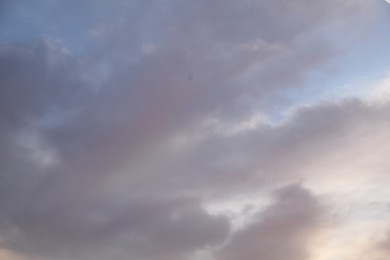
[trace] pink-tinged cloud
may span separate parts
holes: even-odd
[[[346,46],[368,32],[361,28],[370,28],[376,5],[367,1],[272,1],[163,0],[141,1],[71,0],[66,2],[39,0],[32,5],[24,1],[0,1],[1,14],[6,14],[0,21],[0,254],[4,259],[76,260],[102,259],[175,260],[256,260],[320,260],[322,256],[314,253],[314,240],[323,233],[335,234],[338,229],[347,241],[354,241],[352,232],[340,223],[346,219],[361,237],[382,240],[386,233],[376,234],[384,210],[373,210],[371,215],[360,215],[365,205],[386,205],[389,162],[389,103],[383,98],[379,103],[365,98],[321,100],[313,93],[320,89],[322,81],[333,82],[330,78],[343,71],[340,61],[354,55]],[[327,249],[332,252],[342,243],[338,240]],[[242,220],[240,230],[236,228],[236,219]],[[317,98],[309,105],[305,102],[313,96]],[[382,252],[387,252],[387,242],[383,242]],[[374,241],[370,247],[379,250]]]

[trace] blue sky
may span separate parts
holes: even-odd
[[[389,170],[390,124],[390,4],[383,0],[334,0],[324,1],[302,0],[247,0],[243,1],[227,0],[70,0],[0,1],[0,258],[6,260],[260,260],[386,260],[390,252]]]

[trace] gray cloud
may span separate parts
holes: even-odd
[[[228,221],[224,217],[211,216],[204,212],[196,201],[183,199],[163,200],[135,199],[123,205],[117,206],[97,200],[81,201],[69,198],[72,194],[68,193],[62,197],[50,199],[46,196],[39,200],[32,200],[13,216],[16,226],[10,228],[6,245],[21,253],[32,256],[62,259],[104,259],[108,257],[112,259],[127,259],[134,256],[138,259],[182,259],[197,250],[223,241],[227,235],[229,228]]]
[[[22,127],[35,119],[44,118],[52,113],[59,112],[73,107],[75,108],[80,101],[80,93],[86,90],[80,83],[80,74],[78,71],[79,67],[76,60],[72,59],[65,48],[60,43],[49,38],[44,38],[32,46],[21,44],[17,45],[7,44],[1,44],[0,57],[1,85],[1,118],[3,123],[15,127]]]
[[[228,218],[208,214],[201,205],[217,193],[221,197],[252,192],[260,188],[266,192],[300,177],[309,154],[320,157],[335,150],[339,139],[345,139],[352,128],[358,128],[368,121],[374,125],[388,122],[388,107],[372,108],[358,101],[316,106],[298,111],[293,119],[279,126],[263,124],[252,130],[232,135],[225,135],[204,124],[209,118],[230,125],[239,124],[255,111],[268,114],[285,90],[298,91],[307,86],[309,76],[323,69],[340,53],[339,47],[330,40],[315,34],[335,21],[341,21],[347,17],[356,22],[359,4],[339,4],[338,0],[314,4],[303,0],[292,6],[289,1],[248,1],[244,3],[211,1],[153,1],[113,2],[71,1],[64,4],[52,1],[52,7],[60,17],[55,23],[52,13],[43,15],[52,29],[41,33],[63,35],[62,43],[49,37],[43,37],[35,43],[1,43],[0,48],[0,228],[1,246],[30,258],[47,259],[184,259],[205,248],[223,244],[230,230]],[[261,253],[286,258],[286,253],[304,260],[306,232],[316,226],[321,208],[309,191],[296,184],[277,192],[275,204],[249,228],[234,234],[222,252],[223,259],[252,258],[241,251],[256,252],[257,246],[244,242],[259,237]],[[171,143],[183,132],[187,142],[175,152]],[[69,39],[67,22],[77,27],[76,39]],[[280,244],[284,250],[276,253],[267,249],[268,244]],[[69,22],[70,13],[78,16]],[[64,43],[70,43],[70,49],[65,49]],[[263,233],[270,235],[263,240]],[[39,26],[39,21],[30,19]]]
[[[219,259],[235,259],[252,260],[257,259],[278,260],[287,258],[297,260],[310,259],[305,245],[309,242],[311,233],[319,226],[323,208],[314,196],[307,190],[298,185],[291,185],[277,191],[275,195],[276,199],[273,205],[269,207],[266,211],[258,214],[250,225],[234,234],[230,241],[222,248]]]
[[[177,186],[178,191],[182,188],[186,190],[201,190],[205,192],[231,192],[237,189],[257,189],[261,187],[293,181],[299,179],[314,179],[320,175],[324,178],[337,178],[334,171],[343,167],[357,169],[359,163],[365,163],[366,167],[381,167],[385,169],[376,171],[377,175],[384,175],[389,163],[383,157],[383,151],[387,150],[387,138],[386,129],[389,123],[389,105],[377,106],[370,106],[359,100],[347,100],[339,103],[323,103],[316,106],[298,109],[295,115],[281,125],[273,126],[264,123],[255,129],[249,130],[233,135],[223,135],[220,131],[204,130],[202,137],[198,139],[190,134],[188,138],[189,145],[185,146],[177,153],[173,153],[171,158],[175,163],[170,165],[158,164],[158,169],[156,175],[146,175],[143,184],[163,187],[167,183],[168,187],[181,183]],[[370,154],[377,154],[376,158],[366,157]],[[195,134],[203,131],[196,127]],[[341,161],[348,157],[354,160]]]
[[[238,43],[234,41],[218,36],[219,27],[215,25],[212,10],[218,10],[218,3],[213,2],[204,13],[200,10],[204,3],[193,4],[200,8],[191,8],[186,4],[152,4],[141,21],[157,31],[166,32],[165,39],[155,42],[158,52],[150,57],[137,57],[133,49],[129,49],[129,45],[136,47],[144,43],[131,36],[132,41],[125,36],[135,28],[121,27],[112,31],[122,40],[108,43],[109,52],[101,51],[100,61],[108,60],[113,61],[108,67],[109,75],[107,81],[103,86],[115,86],[113,92],[113,87],[105,87],[91,105],[67,127],[62,126],[48,133],[49,138],[64,156],[75,157],[85,165],[93,165],[100,169],[104,167],[117,167],[120,161],[128,161],[120,155],[128,156],[133,151],[137,151],[147,143],[154,144],[168,134],[187,124],[195,124],[206,114],[232,118],[243,117],[252,105],[295,82],[300,86],[306,76],[307,69],[321,66],[333,52],[333,47],[326,44],[309,46],[308,50],[302,46],[296,46],[292,43],[293,37],[279,43],[261,35],[252,34],[252,38]],[[247,87],[238,81],[245,70],[257,65],[262,65],[258,74],[260,79]],[[232,36],[236,33],[250,31],[246,23],[238,19],[237,29],[232,31]],[[223,16],[223,21],[235,20],[229,16],[235,15],[235,4],[231,2],[231,11],[226,10],[227,14]],[[252,3],[244,6],[244,11],[261,10],[260,6]],[[307,27],[298,27],[295,34],[307,32]],[[152,18],[154,13],[163,20],[158,23]],[[247,15],[256,24],[258,15]],[[266,28],[271,28],[275,20],[270,18]],[[117,154],[109,159],[113,162],[108,162],[107,154]],[[129,56],[116,56],[130,51]],[[326,8],[333,9],[333,5],[329,4]],[[207,28],[212,33],[205,32],[203,28]],[[226,83],[235,80],[237,84]],[[281,7],[280,12],[287,11]],[[68,147],[79,147],[74,150]],[[189,76],[194,79],[188,81]],[[168,12],[169,16],[162,11]],[[98,163],[103,162],[104,166]]]

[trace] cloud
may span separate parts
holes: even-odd
[[[360,100],[321,103],[308,107],[301,107],[284,121],[273,120],[275,110],[291,106],[293,102],[287,96],[310,86],[310,77],[326,69],[343,52],[334,40],[319,33],[330,29],[334,38],[346,30],[339,23],[359,20],[359,9],[371,6],[367,2],[329,1],[314,4],[307,0],[292,1],[193,1],[72,1],[65,3],[51,1],[49,15],[26,5],[19,5],[36,29],[44,35],[34,42],[0,43],[0,246],[6,250],[35,259],[189,259],[202,250],[210,252],[222,246],[219,256],[225,259],[255,259],[249,254],[262,254],[271,259],[306,259],[308,246],[307,240],[320,222],[323,209],[316,197],[308,190],[299,185],[288,186],[275,192],[275,203],[264,212],[255,215],[254,222],[241,231],[234,232],[228,215],[212,215],[203,206],[217,199],[228,200],[233,197],[262,191],[264,195],[279,187],[300,179],[314,192],[326,192],[315,181],[327,179],[327,171],[346,176],[361,166],[369,166],[380,177],[388,167],[386,159],[387,150],[388,104],[369,105]],[[75,25],[76,33],[69,37],[69,23]],[[52,29],[39,25],[38,16]],[[271,250],[271,246],[281,246],[279,251]],[[342,162],[334,158],[334,154],[342,156]],[[56,13],[61,19],[52,19]]]
[[[50,199],[46,196],[38,200],[30,199],[29,204],[15,212],[13,220],[16,226],[10,227],[9,232],[6,236],[5,244],[14,250],[32,257],[38,257],[64,259],[107,259],[127,259],[134,256],[138,259],[181,259],[190,255],[195,251],[222,242],[228,234],[229,226],[227,220],[223,217],[208,215],[199,205],[197,201],[182,199],[161,200],[139,199],[134,199],[124,205],[117,206],[105,203],[96,199],[77,201],[77,198],[71,198],[71,194],[67,193],[61,196],[57,194],[55,199]]]
[[[297,260],[310,259],[306,248],[309,242],[311,234],[321,224],[322,207],[315,197],[307,190],[298,185],[291,185],[279,190],[275,194],[275,202],[264,212],[257,214],[251,224],[234,234],[227,244],[222,248],[218,259],[238,259],[249,260],[260,259],[278,260],[287,258]]]
[[[69,55],[67,50],[60,43],[49,38],[44,38],[32,46],[28,46],[22,44],[16,45],[4,43],[0,45],[1,89],[1,111],[2,123],[14,127],[19,127],[31,120],[43,118],[49,114],[58,111],[62,112],[71,106],[76,106],[80,93],[85,90],[80,84],[77,62]]]
[[[362,100],[349,100],[336,103],[325,103],[314,106],[299,109],[285,122],[279,125],[261,124],[257,128],[232,135],[225,135],[213,127],[195,128],[194,135],[189,131],[183,136],[183,146],[178,148],[178,152],[166,157],[176,161],[163,175],[158,174],[152,176],[158,180],[155,185],[160,185],[168,181],[179,181],[185,189],[200,189],[204,191],[223,189],[230,192],[234,189],[248,189],[250,185],[253,189],[277,183],[293,181],[301,178],[311,181],[316,181],[325,183],[352,180],[354,176],[384,176],[385,172],[388,167],[385,157],[387,150],[388,105],[382,106],[374,106],[366,105]],[[369,174],[358,172],[358,169],[371,169]],[[160,171],[170,165],[157,164]],[[364,181],[358,177],[355,181]],[[153,166],[146,168],[151,170]]]

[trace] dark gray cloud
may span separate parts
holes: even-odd
[[[59,112],[62,113],[68,109],[76,108],[78,100],[78,93],[82,91],[75,66],[75,62],[62,53],[63,47],[47,39],[43,40],[32,47],[28,46],[16,46],[9,44],[1,44],[0,49],[0,82],[1,86],[0,105],[0,134],[1,146],[0,150],[1,170],[2,202],[3,214],[7,213],[6,208],[16,206],[29,189],[39,180],[44,171],[34,162],[30,152],[42,152],[40,147],[30,147],[33,151],[29,151],[29,141],[21,140],[20,136],[25,135],[31,141],[35,142],[34,129],[46,120]],[[38,144],[30,144],[36,146]]]
[[[38,257],[62,259],[104,259],[126,259],[133,257],[140,259],[182,259],[192,254],[196,250],[222,242],[227,236],[230,226],[224,217],[210,216],[199,206],[199,202],[189,199],[154,200],[146,199],[134,199],[123,205],[114,205],[95,198],[91,200],[71,198],[71,192],[61,197],[50,199],[46,196],[38,200],[32,200],[19,211],[15,212],[13,218],[14,226],[9,227],[5,243],[9,247],[16,251],[32,257]]]
[[[79,106],[81,93],[87,90],[81,83],[79,68],[77,61],[73,59],[66,49],[60,42],[47,38],[43,38],[32,46],[24,44],[12,44],[4,43],[0,45],[0,66],[1,98],[0,102],[1,120],[3,124],[7,124],[12,127],[18,127],[20,128],[36,119],[41,119],[49,116],[57,111],[62,112],[67,109],[74,109]]]

